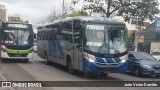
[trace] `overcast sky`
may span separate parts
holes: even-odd
[[[8,15],[19,14],[25,17],[29,20],[29,22],[33,24],[37,23],[40,19],[40,18],[44,17],[50,13],[51,9],[53,9],[55,5],[57,11],[60,13],[61,13],[62,3],[63,0],[5,0],[0,0],[0,4],[6,5],[6,7],[8,11]],[[64,0],[66,2],[69,4],[69,2],[72,0]],[[160,0],[158,0],[159,1],[160,3]]]
[[[55,8],[54,7],[54,5],[57,9],[59,13],[61,13],[62,3],[63,0],[0,0],[0,4],[6,5],[7,10],[8,14],[8,15],[19,14],[25,17],[32,23],[37,23],[40,18],[44,17],[50,13],[51,9]],[[70,0],[65,0],[68,1]]]

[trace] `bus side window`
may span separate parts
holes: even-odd
[[[55,29],[51,30],[51,34],[52,40],[56,40],[57,28],[53,28]]]
[[[41,37],[42,35],[41,40],[44,40],[45,35],[44,32],[45,34],[44,30],[42,33],[41,31]]]
[[[41,30],[39,33],[39,40],[41,40],[42,35],[41,34]]]
[[[63,23],[63,31],[62,31],[64,39],[67,41],[72,43],[72,22],[70,21],[71,22],[67,22]]]
[[[56,24],[52,25],[50,27],[51,30],[50,33],[50,38],[51,40],[55,40],[56,38],[57,31],[58,25]]]
[[[43,40],[47,40],[48,35],[46,34],[48,34],[46,30],[44,33],[44,37]]]
[[[49,31],[46,31],[45,34],[45,40],[49,40]]]
[[[40,32],[38,32],[37,36],[37,40],[40,40]]]
[[[52,31],[50,31],[52,30],[48,31],[48,40],[52,40]]]
[[[57,27],[56,38],[58,40],[63,40],[62,29],[62,23],[59,23],[55,26]]]

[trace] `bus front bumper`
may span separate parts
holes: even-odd
[[[117,65],[101,65],[96,63],[92,63],[85,59],[84,60],[83,69],[85,73],[122,73],[127,71],[127,67],[128,63],[127,62],[121,63]]]
[[[16,54],[9,54],[6,52],[1,51],[1,58],[15,59],[32,59],[33,57],[34,52],[33,54],[33,52],[27,53],[29,54],[24,56],[19,54],[18,55]]]

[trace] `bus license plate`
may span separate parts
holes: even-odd
[[[17,57],[21,57],[21,55],[14,55]]]
[[[108,71],[103,72],[106,74],[110,74],[112,72]]]

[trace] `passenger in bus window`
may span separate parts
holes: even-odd
[[[14,38],[13,43],[13,45],[18,45],[18,38]]]
[[[115,35],[114,41],[113,42],[113,46],[118,53],[125,51],[124,50],[123,46],[124,48],[124,41],[122,41],[121,36],[119,32],[118,31]]]

